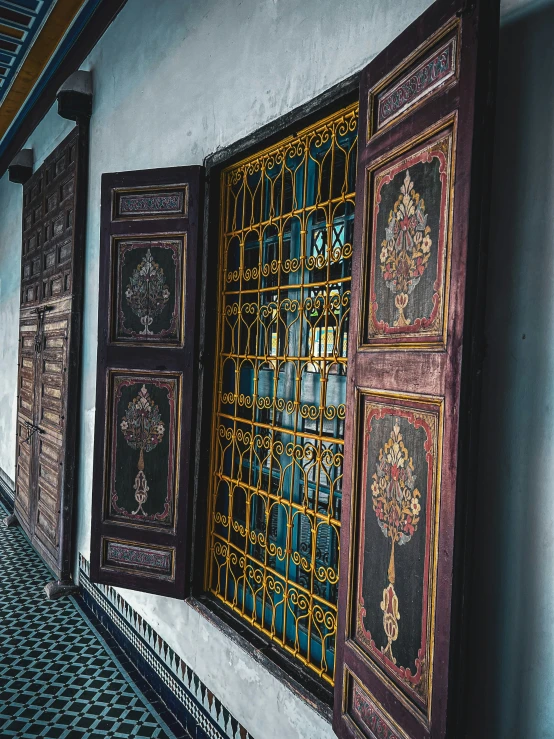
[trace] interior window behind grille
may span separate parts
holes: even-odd
[[[226,170],[222,175],[222,226],[220,256],[216,401],[212,435],[208,590],[327,681],[333,683],[336,626],[348,332],[357,132],[357,106],[351,106],[297,135]]]

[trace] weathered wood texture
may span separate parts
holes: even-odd
[[[360,86],[360,128],[348,373],[345,463],[334,728],[340,737],[435,738],[462,734],[458,698],[463,695],[464,577],[470,543],[482,340],[483,279],[490,162],[489,156],[499,3],[438,0],[363,71]]]
[[[16,462],[16,486],[15,509],[18,518],[33,544],[59,579],[69,581],[71,573],[73,503],[75,492],[78,431],[79,380],[88,150],[88,123],[77,126],[26,183],[23,190],[23,244],[22,249]]]
[[[198,268],[197,249],[204,172],[200,166],[105,174],[102,181],[98,359],[91,546],[91,576],[94,581],[184,598],[190,557],[188,551],[190,541],[197,363],[197,296]]]

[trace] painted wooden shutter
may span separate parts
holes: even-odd
[[[498,27],[498,3],[438,0],[362,72],[360,91],[360,131],[353,269],[353,293],[348,374],[344,488],[334,726],[339,737],[410,738],[457,736],[455,697],[461,693],[459,648],[466,537],[465,522],[471,511],[474,423],[477,412],[484,241],[486,234],[486,205],[490,166],[492,95]]]
[[[183,167],[109,174],[102,176],[99,324],[91,554],[91,574],[94,581],[177,597],[184,597],[187,541],[190,529],[191,475],[193,442],[197,297],[197,259],[202,173],[201,167]]]

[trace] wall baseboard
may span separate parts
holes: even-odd
[[[15,489],[15,484],[7,474],[0,467],[0,500],[10,513],[12,513],[14,509]]]
[[[79,586],[84,603],[113,637],[131,662],[163,702],[195,739],[254,739],[191,669],[157,633],[121,596],[113,587],[95,584],[90,581],[90,566],[86,558],[79,554]]]

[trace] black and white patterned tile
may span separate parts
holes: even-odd
[[[20,529],[0,527],[0,737],[23,739],[46,737],[57,739],[125,739],[129,737],[156,739],[170,739],[186,733],[174,734],[152,705],[132,683],[127,672],[74,599],[47,601],[43,593],[44,584],[51,579],[51,575]],[[6,509],[0,505],[0,519],[6,515]]]
[[[254,739],[183,660],[162,638],[124,599],[113,587],[94,584],[89,579],[90,570],[88,561],[80,554],[79,583],[86,607],[90,609],[116,640],[141,675],[145,675],[148,682],[186,727],[194,739]]]

